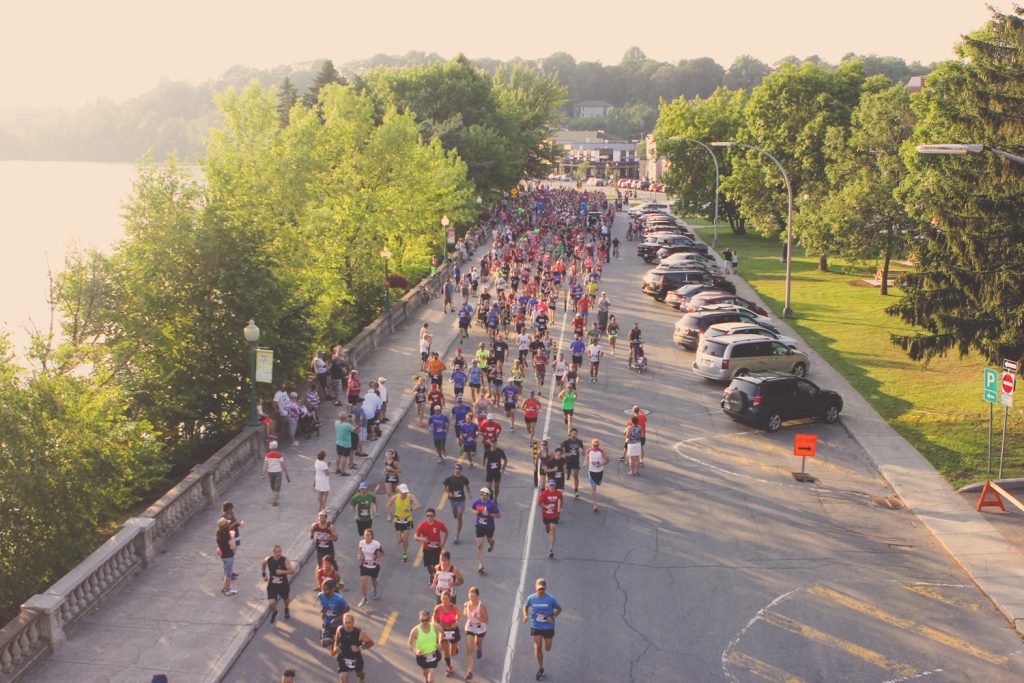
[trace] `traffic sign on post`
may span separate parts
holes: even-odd
[[[1013,395],[1015,387],[1015,375],[1009,372],[1003,372],[1000,385],[1001,392],[1000,397],[1000,403],[1008,407],[1012,407],[1013,403]]]
[[[983,397],[985,401],[993,404],[999,402],[999,373],[996,369],[984,368],[984,382]]]
[[[1019,363],[1020,362],[1008,359],[1003,359],[1003,371],[1016,374],[1019,370]]]

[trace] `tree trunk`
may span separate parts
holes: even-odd
[[[828,256],[823,254],[819,256],[818,271],[821,272],[828,272]]]
[[[888,296],[888,286],[887,282],[889,273],[891,254],[891,249],[888,243],[887,243],[884,255],[881,278],[880,294],[883,296]]]

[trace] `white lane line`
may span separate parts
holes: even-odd
[[[522,564],[517,591],[513,605],[511,624],[501,679],[505,683],[510,682],[512,662],[515,654],[517,636],[521,620],[521,606],[524,599],[525,586],[537,507],[534,503],[534,493],[537,489],[529,489],[530,493],[527,529],[524,540]],[[542,435],[542,440],[548,438],[553,405],[555,384],[554,379],[545,372],[546,378],[550,380],[548,399]],[[560,335],[558,341],[558,349],[562,350],[567,316],[567,307],[560,324]]]

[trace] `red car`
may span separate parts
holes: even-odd
[[[689,299],[685,306],[681,306],[680,310],[685,312],[690,311],[696,311],[708,306],[722,304],[730,304],[742,306],[751,310],[759,315],[767,316],[770,314],[755,303],[733,294],[709,291],[698,294]]]

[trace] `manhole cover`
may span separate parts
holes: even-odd
[[[896,510],[898,509],[902,509],[906,506],[902,501],[894,497],[872,496],[870,499],[872,505],[881,508]]]
[[[632,415],[633,413],[632,407],[622,410],[623,414],[628,415]],[[640,411],[645,415],[649,415],[651,412],[651,410],[645,408],[641,408]]]

